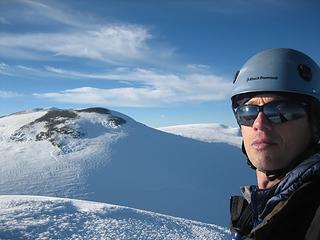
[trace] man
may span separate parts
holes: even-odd
[[[231,201],[231,229],[234,233],[234,239],[265,239],[272,240],[279,239],[283,240],[288,239],[320,239],[320,150],[319,146],[320,134],[320,68],[310,57],[296,50],[280,48],[266,50],[250,58],[235,76],[232,98],[232,105],[236,119],[241,129],[243,140],[242,149],[247,158],[247,162],[251,168],[255,169],[257,178],[257,186],[248,186],[241,188],[242,196],[232,196]]]

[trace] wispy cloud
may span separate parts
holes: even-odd
[[[49,26],[53,24],[60,24],[60,27],[79,28],[88,28],[94,21],[94,17],[91,16],[82,11],[81,13],[77,11],[62,2],[49,0],[44,1],[34,0],[11,0],[5,2],[3,1],[0,3],[2,8],[6,11],[2,11],[0,19],[4,20],[5,23],[16,24],[22,23],[27,24],[34,26]]]
[[[10,22],[4,17],[0,17],[0,24],[10,24]]]
[[[0,63],[0,73],[2,73],[6,72],[9,67],[9,65],[4,63]]]
[[[35,92],[34,96],[60,102],[96,104],[102,104],[110,106],[145,107],[168,105],[174,103],[201,102],[223,100],[228,96],[231,88],[231,83],[222,77],[207,73],[179,74],[156,72],[152,70],[144,69],[118,69],[106,74],[91,74],[76,72],[72,72],[50,67],[45,68],[59,75],[79,78],[94,79],[122,82],[132,82],[132,87],[125,86],[121,88],[104,89],[88,87],[75,88],[59,92],[53,92],[41,94]]]
[[[159,43],[155,44],[155,37],[146,26],[124,23],[108,23],[82,15],[76,12],[71,12],[64,6],[52,1],[39,1],[21,0],[16,2],[24,6],[19,14],[23,15],[26,22],[36,25],[40,18],[44,20],[41,26],[36,26],[37,32],[0,32],[0,56],[9,57],[26,60],[40,60],[47,66],[39,68],[39,61],[30,67],[25,64],[10,66],[4,63],[0,64],[0,74],[11,76],[18,76],[40,78],[45,79],[55,77],[66,80],[69,78],[78,79],[109,81],[115,81],[118,87],[102,88],[97,88],[92,85],[81,86],[57,92],[53,92],[49,90],[45,93],[34,93],[34,97],[47,99],[52,101],[70,103],[101,104],[109,106],[147,107],[168,105],[179,103],[212,101],[225,99],[231,89],[231,83],[222,77],[211,73],[210,66],[199,64],[176,64],[186,72],[177,71],[170,65],[172,72],[162,70],[157,64],[161,62],[171,65],[174,60],[170,60],[174,53],[173,48],[161,48]],[[108,73],[95,70],[81,71],[73,69],[79,69],[84,62],[85,59],[86,64],[91,61],[98,61],[103,64],[108,63]],[[77,67],[70,69],[59,68],[51,66],[53,60],[68,60],[76,58]],[[19,19],[10,17],[8,21]],[[11,10],[17,14],[17,10]],[[57,29],[54,24],[58,24]]]
[[[54,74],[43,70],[27,66],[21,65],[10,65],[6,63],[2,62],[0,62],[0,75],[3,75],[13,77],[18,77],[26,79],[31,78],[38,77],[42,77],[46,78],[52,76],[54,76]]]
[[[77,79],[87,79],[114,82],[123,86],[121,87],[107,89],[90,87],[80,87],[57,92],[39,93],[35,93],[34,96],[47,99],[52,101],[70,103],[102,104],[110,106],[144,107],[153,106],[162,106],[174,103],[201,102],[224,100],[229,95],[231,87],[231,81],[221,76],[218,76],[207,71],[207,67],[205,67],[206,71],[201,71],[203,67],[197,67],[199,71],[180,73],[165,72],[153,69],[122,67],[124,68],[115,68],[107,72],[99,73],[89,73],[69,70],[47,66],[42,69],[38,69],[22,65],[12,66],[1,62],[0,67],[0,74],[11,76],[22,76],[66,79],[70,78]]]
[[[11,10],[11,18],[14,17],[15,21],[19,21],[21,15],[23,19],[26,15],[31,26],[39,23],[44,18],[47,20],[42,23],[37,32],[26,32],[20,33],[16,31],[13,33],[0,33],[0,56],[8,57],[18,59],[43,60],[54,59],[58,60],[62,58],[76,58],[87,59],[115,64],[129,65],[133,62],[153,62],[155,57],[162,58],[169,58],[174,50],[171,47],[166,49],[153,46],[149,40],[153,38],[152,34],[147,27],[140,25],[125,23],[108,23],[104,20],[94,18],[78,12],[70,12],[66,6],[57,6],[51,5],[55,2],[43,2],[23,0],[14,3],[20,4],[19,13],[15,10]],[[55,23],[61,24],[60,28],[50,27]],[[2,17],[2,21],[6,21],[6,18]]]
[[[110,25],[99,29],[87,31],[78,31],[59,33],[40,33],[18,34],[0,34],[0,48],[6,48],[8,52],[10,49],[16,53],[21,49],[22,53],[30,52],[31,56],[37,54],[42,55],[44,53],[57,56],[76,57],[102,61],[117,64],[133,60],[138,60],[144,58],[144,53],[148,48],[146,44],[146,41],[150,36],[146,29],[136,26],[130,26]],[[12,55],[13,57],[17,57],[17,55]]]
[[[168,94],[164,95],[164,93],[158,90],[147,89],[143,88],[142,89],[134,88],[122,88],[106,89],[102,89],[87,87],[83,87],[81,88],[71,89],[56,93],[34,94],[34,96],[51,100],[59,102],[69,103],[86,104],[94,104],[112,106],[118,106],[123,107],[123,106],[136,107],[157,106],[162,104],[158,100],[163,101]]]
[[[7,64],[5,63],[0,63],[0,74],[9,76],[13,76],[14,74],[11,67]]]
[[[20,4],[27,7],[25,12],[27,13],[28,21],[39,21],[39,19],[47,19],[51,21],[78,28],[88,27],[90,23],[87,21],[80,21],[79,13],[72,11],[67,7],[62,5],[58,5],[54,6],[53,4],[58,4],[57,2],[51,1],[42,2],[38,1],[30,0],[18,0],[15,4]],[[84,17],[84,13],[82,13],[82,17]]]
[[[6,91],[0,90],[0,98],[4,99],[9,98],[14,98],[23,96],[24,95],[14,92],[10,91]]]

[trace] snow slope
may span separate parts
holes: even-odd
[[[122,114],[105,109],[97,108],[80,110],[40,109],[32,111],[21,112],[0,118],[0,194],[13,194],[40,195],[81,199],[109,203],[147,210],[194,220],[226,226],[229,222],[229,198],[231,194],[238,194],[239,186],[255,182],[253,172],[246,167],[245,160],[239,148],[225,143],[209,143],[174,135],[150,128]]]
[[[163,240],[214,239],[216,240],[225,239],[228,234],[226,229],[210,224],[205,224],[198,222],[167,216],[140,210],[101,203],[59,198],[32,196],[8,196],[0,196],[0,239],[66,239],[88,239],[92,240],[97,239],[116,239],[120,240],[137,239]]]
[[[241,146],[242,139],[240,133],[239,128],[225,126],[220,124],[213,123],[209,123],[205,124],[191,124],[179,125],[157,128],[162,131],[198,140],[211,143],[218,142],[230,144],[238,147],[242,147]]]

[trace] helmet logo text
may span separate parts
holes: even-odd
[[[247,82],[251,81],[260,80],[269,79],[272,80],[270,79],[275,80],[279,78],[277,76],[273,77],[263,76],[259,76],[257,77],[249,77],[247,78]]]

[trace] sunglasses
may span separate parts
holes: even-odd
[[[306,110],[307,104],[303,102],[299,102],[284,100],[278,101],[273,101],[266,104],[262,106],[252,105],[242,105],[234,109],[234,113],[237,121],[239,125],[252,126],[259,113],[259,112],[263,112],[266,117],[273,123],[277,124],[286,122],[292,120],[303,118],[306,114]]]

